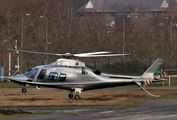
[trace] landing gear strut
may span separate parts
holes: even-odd
[[[68,98],[69,97],[70,98],[73,98],[73,93],[71,92],[75,91],[76,94],[75,97],[76,100],[80,99],[80,96],[77,94],[82,92],[80,91],[83,91],[83,88],[74,88],[76,89],[72,89],[70,94],[69,92]]]
[[[27,91],[27,90],[24,86],[22,89],[22,93],[26,93]]]

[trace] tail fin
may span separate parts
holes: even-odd
[[[141,78],[146,78],[153,79],[154,78],[154,74],[159,67],[164,61],[162,59],[158,58],[146,71],[142,74]]]
[[[135,82],[139,87],[150,95],[156,97],[160,97],[160,95],[154,95],[148,92],[144,87],[144,85],[150,84],[152,81],[153,79],[154,81],[154,74],[159,67],[164,61],[162,59],[158,58],[146,71],[142,74],[141,78],[146,79],[148,80],[144,80],[140,82],[136,81]]]

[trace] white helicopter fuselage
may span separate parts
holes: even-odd
[[[28,84],[39,87],[42,86],[56,88],[70,90],[71,92],[75,91],[77,93],[81,93],[81,91],[88,90],[104,88],[111,87],[122,86],[135,84],[139,86],[140,88],[145,89],[141,87],[142,86],[144,81],[150,81],[154,80],[154,73],[159,66],[163,61],[161,59],[157,59],[145,73],[141,76],[130,76],[120,75],[104,74],[97,70],[93,70],[86,67],[85,68],[85,63],[81,62],[77,60],[65,59],[58,59],[58,60],[48,65],[44,65],[35,67],[31,70],[25,73],[26,74],[18,75],[10,78],[8,79],[24,86]],[[22,91],[23,93],[23,88]]]

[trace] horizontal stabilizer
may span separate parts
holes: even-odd
[[[153,82],[160,82],[167,81],[167,79],[156,79],[158,80],[153,80]]]

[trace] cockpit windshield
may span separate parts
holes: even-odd
[[[26,72],[25,74],[28,78],[32,78],[33,79],[35,77],[39,70],[38,68],[34,68],[31,70]]]

